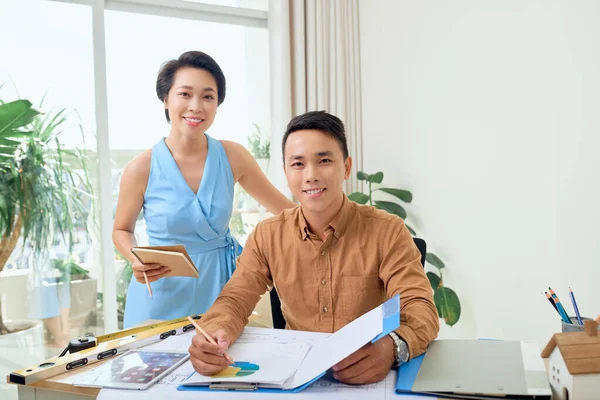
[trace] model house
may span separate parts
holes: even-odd
[[[585,320],[584,331],[555,334],[542,352],[542,358],[549,358],[548,368],[549,380],[553,393],[553,399],[560,400],[596,400],[600,398],[600,337],[598,333],[598,324],[592,320]]]

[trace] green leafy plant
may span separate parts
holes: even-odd
[[[53,267],[59,271],[60,273],[59,281],[67,283],[73,280],[85,279],[89,278],[89,271],[85,269],[71,259],[52,259],[51,262]]]
[[[248,135],[248,150],[252,156],[256,159],[270,159],[270,138],[262,134],[258,125],[253,123],[254,130]]]
[[[83,154],[80,150],[66,150],[58,140],[68,116],[65,109],[55,113],[45,114],[34,108],[29,100],[18,100],[7,103],[0,101],[0,271],[2,271],[19,240],[30,245],[36,257],[45,256],[57,238],[66,244],[70,256],[77,238],[74,234],[76,226],[86,226],[84,220],[91,207],[91,190]],[[2,320],[2,315],[0,310],[0,334],[9,333]]]
[[[242,236],[246,234],[247,227],[249,229],[249,224],[243,222],[242,215],[238,212],[234,212],[231,217],[229,226],[232,234],[235,238],[239,240]]]
[[[398,216],[404,220],[407,218],[407,213],[402,205],[392,201],[376,200],[373,198],[373,194],[378,192],[385,193],[394,197],[404,203],[411,203],[413,198],[412,193],[406,190],[393,188],[379,187],[373,188],[373,184],[378,185],[382,183],[384,175],[382,171],[374,174],[367,174],[363,172],[357,172],[357,179],[367,183],[368,193],[354,192],[348,196],[349,199],[360,204],[370,204],[377,208]],[[444,285],[443,278],[444,262],[434,253],[427,252],[425,261],[437,270],[438,274],[431,272],[426,273],[434,293],[434,300],[438,314],[444,320],[447,325],[452,326],[458,322],[461,312],[460,300],[454,291]],[[416,231],[406,224],[407,228],[413,236],[417,236]]]

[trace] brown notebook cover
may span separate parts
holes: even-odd
[[[199,278],[199,272],[189,256],[183,245],[175,245],[171,246],[149,246],[133,247],[131,250],[138,260],[145,264],[154,263],[169,267],[171,271],[166,277],[179,276]]]

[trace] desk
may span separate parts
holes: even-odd
[[[91,388],[77,387],[67,384],[56,382],[52,382],[52,380],[44,380],[31,385],[26,386],[18,385],[18,400],[87,400],[96,399],[101,389]],[[251,322],[247,325],[265,328],[272,328],[270,308],[269,295],[262,298],[257,305],[254,314],[250,318]],[[97,367],[100,363],[96,363],[91,365],[77,370],[82,371],[86,369]],[[160,321],[154,320],[148,320],[139,325],[147,325]]]

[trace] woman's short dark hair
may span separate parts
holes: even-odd
[[[189,51],[180,55],[178,59],[169,60],[162,65],[159,71],[156,83],[156,92],[159,100],[164,101],[167,97],[170,90],[173,84],[175,74],[180,68],[187,67],[202,69],[206,70],[213,76],[217,83],[218,99],[218,106],[224,101],[226,92],[226,82],[225,77],[220,67],[212,57],[200,51]],[[167,121],[170,122],[167,108],[165,114]]]
[[[289,135],[296,131],[305,130],[319,130],[333,138],[338,142],[342,151],[345,160],[349,155],[344,125],[342,121],[337,117],[324,111],[312,111],[294,117],[288,124],[282,140],[282,154],[284,157],[284,165],[285,163],[285,146]]]

